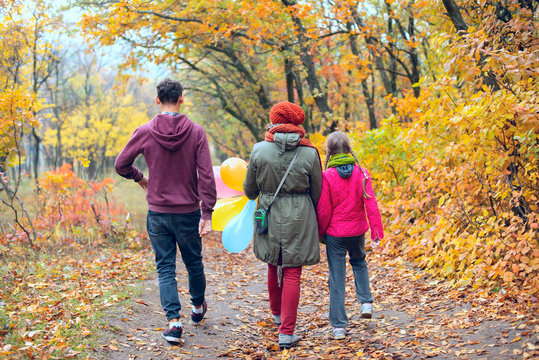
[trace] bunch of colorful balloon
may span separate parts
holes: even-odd
[[[213,168],[217,191],[218,201],[214,208],[212,219],[212,230],[223,231],[222,238],[223,245],[229,252],[236,253],[242,251],[249,245],[253,236],[254,227],[253,222],[253,216],[256,206],[255,201],[247,198],[242,191],[247,169],[247,162],[239,158],[229,158],[223,162],[221,166],[214,166]]]

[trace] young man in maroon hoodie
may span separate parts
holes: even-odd
[[[158,276],[160,300],[169,322],[169,327],[162,335],[168,342],[179,343],[183,331],[179,313],[181,307],[178,295],[176,277],[176,246],[179,247],[182,258],[187,269],[192,306],[191,321],[195,326],[201,324],[207,309],[205,298],[206,282],[201,252],[202,248],[201,237],[211,231],[211,218],[216,199],[216,190],[209,147],[204,129],[199,125],[194,123],[185,115],[178,114],[183,100],[183,89],[181,83],[166,78],[158,84],[156,102],[161,108],[162,112],[150,121],[136,129],[125,147],[118,156],[115,163],[116,173],[128,179],[133,179],[145,190],[148,206],[147,227],[155,257]],[[148,178],[132,164],[140,153],[144,156],[149,172]]]

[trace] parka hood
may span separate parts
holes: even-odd
[[[290,150],[296,148],[301,139],[301,135],[294,133],[278,133],[274,134],[274,141],[280,148],[279,156],[280,155],[281,156],[284,152],[286,150]]]
[[[190,135],[193,128],[194,124],[186,115],[178,114],[180,115],[173,116],[166,114],[159,114],[153,119],[149,123],[151,134],[158,143],[165,148],[171,151],[176,151],[182,146]]]

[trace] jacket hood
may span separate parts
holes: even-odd
[[[294,133],[278,133],[274,134],[274,141],[280,148],[279,156],[280,155],[282,155],[285,151],[286,150],[290,150],[296,148],[301,139],[301,135]]]
[[[336,167],[336,169],[340,177],[345,179],[350,177],[352,174],[354,169],[354,165],[352,164],[346,164],[344,165],[340,165]]]
[[[180,115],[173,116],[166,114],[159,114],[153,119],[149,123],[151,134],[158,143],[165,148],[171,151],[176,151],[183,145],[191,133],[194,123],[185,115],[180,114]]]

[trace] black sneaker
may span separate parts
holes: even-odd
[[[203,311],[201,314],[197,314],[192,311],[191,316],[191,321],[193,325],[201,325],[202,323],[202,321],[206,313],[207,309],[207,304],[205,300],[204,300],[202,305]]]
[[[175,344],[179,344],[180,342],[183,330],[181,326],[175,326],[166,330],[162,333],[162,337],[169,342]]]

